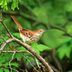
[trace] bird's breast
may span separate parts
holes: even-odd
[[[20,36],[24,42],[31,40],[30,39],[22,34],[20,32]]]

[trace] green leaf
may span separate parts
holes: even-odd
[[[72,12],[72,1],[71,0],[69,1],[65,4],[65,10],[69,12]]]
[[[28,51],[23,47],[21,46],[16,49],[19,51]]]
[[[68,33],[72,35],[72,22],[70,22],[66,25],[66,29]]]
[[[0,44],[3,43],[4,40],[1,38],[0,39]]]
[[[24,57],[23,53],[16,53],[14,57],[15,58],[18,60],[19,60]]]
[[[23,28],[31,29],[31,23],[27,20],[20,17],[17,18],[18,20],[21,24]]]
[[[18,33],[13,33],[13,35],[19,38],[20,38],[20,34]]]
[[[34,42],[34,43],[31,44],[32,48],[39,54],[41,53],[36,49],[38,45],[38,44]]]
[[[9,72],[9,69],[6,69],[5,67],[4,72]]]
[[[44,22],[44,23],[48,23],[48,17],[46,12],[47,12],[45,8],[43,7],[37,7],[33,9],[34,14],[36,15],[38,20]]]
[[[15,62],[11,62],[10,65],[13,67],[19,67],[19,64]],[[3,64],[4,66],[8,67],[9,65],[8,61],[7,63]]]
[[[72,70],[70,70],[67,72],[72,72]]]
[[[66,56],[66,57],[70,58],[71,49],[71,45],[70,47],[66,45],[64,45],[57,50],[59,58],[62,59]]]
[[[41,39],[44,44],[52,48],[55,48],[64,43],[69,42],[67,41],[71,40],[71,38],[67,36],[63,36],[64,32],[56,29],[53,29],[46,31],[43,35]]]
[[[16,29],[17,27],[14,22],[11,21],[10,17],[6,17],[3,21],[4,24],[6,25],[10,32],[14,32],[15,31],[15,27]]]
[[[60,14],[62,12],[58,12],[58,11],[54,9],[55,10],[53,10],[48,13],[48,18],[50,19],[48,19],[50,24],[56,25],[60,26],[58,25],[64,25],[65,24],[67,20],[65,16],[62,14],[64,13]]]
[[[44,29],[48,28],[44,25],[39,23],[40,24],[32,25],[34,26],[33,29],[35,30],[36,28],[36,30],[41,28],[42,29],[46,30]]]
[[[0,68],[0,72],[3,72],[3,70],[4,69]]]
[[[36,5],[36,1],[34,0],[20,0],[20,2],[22,5],[26,5],[27,7],[30,6],[35,6]]]
[[[28,53],[24,53],[24,57],[23,58],[25,63],[28,69],[29,68],[34,67],[35,64],[36,66],[35,59],[32,55]]]
[[[3,53],[1,54],[0,55],[0,65],[4,63],[9,61],[11,57],[11,53]]]
[[[19,9],[18,5],[19,1],[17,0],[13,0],[12,2],[11,9],[14,10],[17,8],[18,9]]]
[[[48,46],[41,44],[40,43],[37,47],[37,50],[41,51],[41,52],[45,50],[50,49]]]
[[[39,54],[41,54],[39,53],[47,49],[50,49],[48,46],[41,44],[34,43],[31,45],[35,51]]]
[[[8,0],[3,0],[0,2],[1,8],[3,8],[4,10],[8,10],[8,8],[7,4]]]

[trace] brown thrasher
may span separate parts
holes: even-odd
[[[20,36],[24,42],[32,43],[33,42],[37,42],[42,35],[44,31],[43,29],[39,29],[35,31],[33,31],[26,29],[22,28],[21,24],[20,24],[16,18],[16,17],[11,15],[11,17],[15,23],[18,27],[19,33],[20,31]]]

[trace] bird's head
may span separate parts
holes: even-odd
[[[44,33],[44,29],[40,29],[36,31],[37,36],[38,35],[42,35]]]

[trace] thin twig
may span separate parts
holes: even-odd
[[[34,51],[32,47],[29,45],[25,43],[24,43],[18,39],[16,38],[14,38],[16,42],[17,42],[23,46],[24,47],[30,52],[42,63],[49,71],[47,72],[53,72],[53,71],[50,66],[45,60],[46,59],[43,59],[40,55],[35,52],[37,51]]]
[[[3,67],[1,65],[0,68],[3,68],[9,69],[11,68],[3,65]],[[14,68],[12,68],[13,71],[18,72],[20,72]]]
[[[12,70],[11,63],[14,58],[16,52],[14,50],[14,54],[13,52],[12,57],[10,61],[9,60],[9,65],[11,72],[12,72]]]
[[[32,47],[29,45],[14,37],[11,37],[13,38],[6,41],[6,42],[2,44],[2,46],[0,50],[2,51],[7,44],[13,41],[14,41],[26,48],[29,52],[33,54],[43,65],[47,68],[48,72],[53,72],[52,68],[50,66],[41,56],[36,53],[36,51],[34,51]]]
[[[11,39],[12,35],[6,25],[2,22],[1,22],[4,27],[9,35],[9,36]]]
[[[3,50],[7,44],[14,40],[15,39],[11,38],[7,40],[1,45],[0,52],[3,51]]]
[[[30,53],[27,51],[16,51],[18,50],[10,51],[4,51],[4,50],[0,52],[5,53],[15,53],[13,52],[20,53]]]
[[[3,50],[7,44],[13,41],[15,41],[20,44],[24,47],[37,58],[43,65],[47,68],[48,72],[53,72],[53,71],[50,66],[41,56],[36,53],[36,51],[34,51],[32,47],[25,43],[24,43],[18,39],[12,36],[5,24],[2,22],[3,25],[7,31],[11,38],[7,40],[1,45],[0,52],[3,51]],[[13,57],[12,58],[13,60]]]
[[[35,68],[37,67],[34,67],[32,63],[31,63],[29,59],[28,61],[35,71],[40,72]]]

